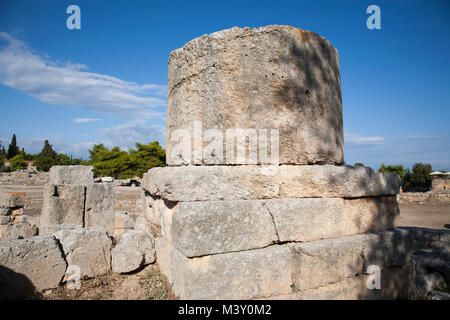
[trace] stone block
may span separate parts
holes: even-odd
[[[17,224],[0,225],[0,239],[6,240],[27,239],[37,235],[38,234],[38,230],[37,226],[26,223],[15,223]]]
[[[335,198],[314,198],[292,199],[267,200],[266,205],[273,218],[280,241],[284,242],[289,241],[300,241],[304,242],[309,241],[347,236],[373,231],[386,230],[394,227],[399,213],[398,205],[395,197],[377,197],[375,198],[349,199]]]
[[[246,28],[242,29],[236,27],[200,37],[188,42],[184,47],[172,52],[169,59],[167,114],[167,164],[174,165],[181,163],[209,163],[197,157],[195,144],[206,145],[208,141],[191,142],[197,134],[194,125],[196,121],[201,122],[203,130],[214,129],[222,134],[225,140],[227,129],[243,128],[256,129],[279,129],[279,160],[280,164],[343,163],[343,126],[338,54],[331,44],[325,39],[314,33],[287,26],[268,26],[257,29]],[[177,153],[176,129],[185,129],[190,135],[189,140],[191,157]],[[218,147],[213,154],[217,156]]]
[[[162,217],[161,222],[163,236],[177,248],[180,252],[189,257],[246,250],[265,247],[275,242],[303,242],[354,235],[372,231],[378,231],[392,228],[399,212],[395,196],[357,199],[325,198],[283,199],[263,200],[241,200],[180,202],[172,208],[160,208]]]
[[[172,215],[171,237],[175,247],[187,257],[201,256],[214,253],[221,253],[245,250],[264,247],[278,240],[272,218],[269,212],[264,206],[264,201],[254,200],[238,200],[234,201],[180,202],[176,214]]]
[[[112,249],[112,270],[117,273],[127,273],[136,270],[145,265],[155,262],[156,257],[156,253],[154,239],[150,236],[142,231],[135,230],[131,230],[121,234],[119,243]]]
[[[49,174],[50,179],[48,183],[55,185],[79,185],[86,186],[94,182],[93,175],[93,166],[87,166],[77,165],[75,166],[55,166],[51,167]]]
[[[291,257],[290,250],[286,247],[276,245],[261,249],[213,255],[190,259],[184,256],[170,244],[166,242],[165,247],[159,244],[159,252],[158,259],[163,262],[162,272],[170,272],[165,276],[172,281],[174,293],[182,299],[246,299],[263,298],[288,294],[291,292]],[[162,237],[160,241],[165,241]]]
[[[302,243],[293,243],[289,245],[292,249],[293,257],[293,274],[295,287],[299,290],[303,290],[320,287],[332,283],[344,281],[347,278],[359,275],[370,273],[369,267],[373,265],[377,267],[381,270],[393,267],[402,267],[407,265],[409,255],[412,251],[412,247],[410,243],[410,235],[402,230],[396,229],[381,232],[364,234],[346,237],[322,240]]]
[[[103,227],[109,235],[113,235],[114,231],[115,203],[115,197],[114,184],[108,183],[95,183],[87,186],[86,191],[85,227]]]
[[[5,192],[0,192],[0,208],[14,208],[23,207],[25,204],[25,197],[23,193]]]
[[[85,187],[80,185],[45,185],[43,193],[43,205],[41,213],[40,224],[61,224],[65,223],[70,224],[75,224],[80,226],[84,226],[84,215],[86,194]]]
[[[59,285],[64,275],[66,268],[66,263],[63,257],[57,241],[54,237],[50,236],[44,237],[39,237],[41,236],[23,240],[18,240],[0,241],[0,296],[3,298],[23,298],[33,293],[34,290],[41,291],[48,289],[55,288]]]
[[[411,298],[412,291],[411,270],[408,266],[403,268],[390,268],[382,270],[380,276],[381,283],[379,289],[369,289],[368,283],[372,282],[373,275],[361,275],[347,278],[339,282],[333,283],[320,287],[297,292],[294,295],[295,299],[302,300],[385,300],[406,299]]]
[[[274,174],[266,174],[261,166],[200,166],[166,167],[152,168],[145,175],[143,181],[143,188],[153,195],[171,201],[202,201],[225,200],[267,199],[280,198],[351,198],[393,195],[399,193],[400,179],[396,174],[381,173],[368,168],[345,166],[319,165],[291,166],[280,166]]]
[[[79,267],[81,272],[80,276],[83,278],[90,278],[108,273],[111,268],[111,249],[112,243],[103,228],[77,228],[73,229],[69,228],[64,228],[54,234],[55,238],[59,240],[67,262],[69,266],[74,265]]]
[[[59,231],[67,229],[73,229],[80,228],[80,226],[79,225],[69,224],[44,224],[39,226],[39,235],[42,236],[52,235],[58,232]]]

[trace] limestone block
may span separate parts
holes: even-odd
[[[370,273],[369,266],[373,265],[382,270],[386,268],[406,266],[408,261],[407,257],[412,251],[410,244],[410,235],[402,230],[394,229],[381,232],[364,234],[359,235],[301,243],[294,243],[289,245],[293,251],[293,274],[295,287],[299,290],[303,290],[320,287],[332,283],[344,281],[347,278],[366,273]]]
[[[40,221],[41,224],[64,224],[62,223],[75,224],[80,226],[84,226],[83,219],[84,215],[86,194],[84,186],[78,185],[45,185],[43,192],[43,204]]]
[[[115,212],[114,223],[114,237],[117,238],[122,234],[127,231],[133,229],[135,225],[135,223],[132,217],[125,212]]]
[[[111,249],[112,243],[103,228],[76,228],[74,229],[66,228],[58,231],[54,234],[55,238],[59,240],[67,262],[69,266],[74,265],[79,267],[81,272],[80,276],[83,278],[90,278],[108,273],[111,268]]]
[[[94,183],[93,174],[93,166],[87,166],[77,165],[75,166],[55,166],[51,167],[49,174],[50,178],[49,184],[60,185],[81,185],[85,186]]]
[[[15,223],[17,224],[0,225],[0,239],[7,240],[25,239],[30,238],[38,234],[38,229],[35,225],[31,225],[27,223]]]
[[[44,224],[39,226],[39,235],[42,236],[52,235],[58,232],[59,231],[67,229],[75,229],[80,227],[79,225],[69,224]]]
[[[153,198],[147,190],[142,189],[141,196],[141,200],[143,213],[146,219],[152,223],[157,224],[159,224],[159,221],[154,221],[153,216],[153,203],[154,199]]]
[[[381,173],[366,167],[337,166],[327,165],[304,166],[282,166],[273,174],[266,174],[261,166],[200,166],[166,167],[152,168],[145,175],[143,181],[143,188],[153,195],[171,201],[199,201],[292,198],[314,198],[369,197],[398,194],[401,179],[395,174]]]
[[[0,216],[0,225],[4,225],[8,224],[11,220],[11,216],[7,215],[9,216]]]
[[[379,197],[375,198],[352,199],[332,198],[274,199],[270,200],[240,200],[179,202],[175,207],[162,209],[162,230],[163,236],[187,257],[191,257],[261,248],[275,242],[303,242],[347,236],[373,231],[378,231],[392,228],[399,211],[395,197]]]
[[[380,289],[369,289],[368,285],[373,279],[373,275],[361,275],[347,278],[341,281],[316,288],[300,291],[294,294],[295,299],[304,300],[382,300],[406,299],[411,298],[412,291],[411,270],[408,266],[403,268],[394,268],[382,269],[380,277]]]
[[[395,197],[377,197],[375,198],[349,199],[335,198],[315,198],[293,199],[266,200],[267,207],[273,218],[280,241],[309,241],[347,236],[373,231],[386,230],[394,227],[399,213],[398,205]]]
[[[366,238],[362,235],[302,243],[292,244],[293,254],[293,271],[294,283],[296,290],[304,290],[319,287],[331,283],[340,282],[347,278],[363,273],[364,260],[361,254]]]
[[[363,253],[366,265],[378,265],[380,268],[402,266],[409,260],[410,255],[415,248],[413,245],[412,236],[408,230],[397,228],[396,229],[388,230],[371,234],[364,248]]]
[[[172,279],[172,271],[171,266],[172,254],[173,254],[172,250],[173,246],[165,238],[159,237],[155,239],[156,259],[160,272],[165,275],[169,282],[169,283],[173,284]]]
[[[9,207],[7,208],[0,207],[0,216],[5,216],[10,215],[10,209]]]
[[[170,274],[165,276],[172,281],[174,293],[182,299],[246,299],[261,298],[284,295],[291,293],[291,257],[290,250],[286,247],[276,245],[261,249],[222,254],[213,255],[190,259],[185,257],[172,246],[167,243],[169,250],[163,250],[158,257],[160,262],[169,258],[159,258],[163,255],[170,255],[170,266],[163,267],[161,272],[166,272],[170,267]]]
[[[40,291],[57,287],[62,279],[66,269],[66,263],[58,246],[56,239],[52,236],[42,237],[41,236],[23,240],[18,240],[0,241],[0,296],[3,298],[22,298],[28,296],[34,290]]]
[[[129,230],[121,235],[119,243],[112,249],[112,270],[117,273],[127,273],[135,270],[144,265],[146,265],[154,262],[156,258],[156,251],[153,237],[141,231],[135,230]]]
[[[23,193],[4,192],[0,192],[0,208],[14,208],[23,207],[25,204],[25,198]]]
[[[172,135],[178,128],[189,131],[192,141],[197,133],[194,128],[194,122],[200,121],[204,132],[209,129],[219,130],[225,139],[227,129],[241,128],[246,129],[279,129],[279,156],[281,164],[295,164],[326,163],[339,164],[343,162],[343,127],[338,53],[327,40],[314,33],[287,26],[268,26],[257,29],[234,28],[199,37],[187,43],[184,47],[172,52],[169,59],[167,118],[167,164],[176,165],[181,162],[204,163],[195,153],[195,143],[191,144],[191,159],[176,152],[177,139],[171,140]],[[208,145],[206,141],[200,145]]]
[[[88,227],[103,227],[109,235],[113,235],[114,231],[115,203],[115,197],[114,184],[110,183],[95,183],[87,186],[86,191],[85,225]]]
[[[134,229],[137,230],[145,232],[148,235],[153,235],[153,234],[150,223],[144,216],[139,216],[136,220]]]
[[[232,252],[264,247],[278,240],[272,217],[269,212],[264,206],[266,202],[258,200],[237,200],[233,201],[182,202],[178,204],[178,210],[172,217],[171,237],[176,248],[187,257],[193,257],[216,253]]]

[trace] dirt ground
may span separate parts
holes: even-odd
[[[81,280],[81,285],[79,289],[70,289],[64,285],[57,289],[49,290],[43,293],[36,294],[32,299],[43,300],[174,300],[176,297],[171,289],[167,279],[160,272],[157,265],[150,265],[136,273],[123,275],[112,273],[91,279]]]
[[[450,229],[450,204],[400,204],[400,217],[398,223],[399,226],[412,226],[429,228],[436,229]]]

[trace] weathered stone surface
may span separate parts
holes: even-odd
[[[409,267],[403,268],[389,268],[381,271],[381,282],[380,289],[368,289],[368,283],[373,279],[371,275],[361,275],[354,277],[347,278],[342,281],[315,288],[297,292],[294,295],[295,299],[304,300],[372,300],[387,299],[391,300],[396,299],[406,299],[411,297],[412,290],[411,271]]]
[[[183,160],[189,162],[174,151],[177,141],[171,142],[172,133],[177,129],[187,129],[194,138],[194,121],[200,121],[204,131],[211,129],[219,129],[225,138],[227,128],[279,129],[279,151],[281,164],[333,163],[338,164],[343,163],[343,125],[338,56],[337,52],[327,40],[314,33],[287,26],[268,26],[257,29],[234,28],[199,37],[187,43],[184,47],[172,52],[169,59],[167,118],[167,164],[176,165]],[[192,163],[197,159],[192,145]]]
[[[85,186],[94,183],[93,174],[93,166],[85,166],[77,165],[75,166],[55,166],[51,167],[49,174],[50,174],[50,179],[49,183],[55,185],[81,185]]]
[[[395,197],[377,197],[375,198],[350,199],[334,198],[315,198],[293,199],[267,200],[266,205],[273,218],[280,241],[309,241],[347,236],[373,231],[386,230],[394,227],[399,213],[398,205]]]
[[[127,273],[135,270],[144,265],[149,264],[154,262],[156,257],[156,252],[153,238],[142,231],[135,230],[131,230],[121,234],[119,243],[112,249],[112,270],[117,273]]]
[[[10,215],[10,209],[9,207],[7,208],[0,207],[0,216],[5,216]]]
[[[294,283],[296,290],[304,290],[319,287],[331,283],[340,282],[347,278],[363,273],[364,261],[361,254],[367,238],[363,235],[356,236],[293,244],[291,245],[293,250],[293,271]]]
[[[145,232],[148,235],[152,235],[152,231],[150,223],[144,216],[139,216],[136,220],[134,229],[137,230]]]
[[[162,271],[173,284],[173,289],[176,295],[183,299],[243,299],[262,298],[287,294],[291,292],[291,278],[290,274],[291,264],[291,254],[288,248],[276,245],[261,249],[214,255],[190,259],[183,255],[166,241],[165,245],[158,244],[158,261],[162,262]],[[160,241],[165,241],[162,237]]]
[[[145,175],[143,181],[143,188],[153,195],[172,201],[195,201],[288,198],[315,198],[368,197],[398,194],[400,182],[398,175],[378,172],[366,167],[337,166],[327,165],[281,166],[273,175],[264,173],[261,166],[196,166],[152,168]]]
[[[133,229],[135,224],[133,218],[125,212],[115,212],[114,228],[117,229]]]
[[[86,194],[85,187],[80,185],[45,185],[43,193],[43,204],[40,221],[40,224],[64,224],[62,223],[75,224],[80,226],[84,226],[84,214]]]
[[[408,254],[412,252],[411,239],[409,234],[403,230],[394,229],[386,231],[325,240],[290,244],[293,254],[293,274],[295,287],[299,290],[303,290],[320,287],[328,284],[343,281],[347,278],[362,274],[368,272],[367,268],[372,265],[377,266],[380,270],[391,267],[401,267],[406,265],[408,261]]]
[[[399,212],[395,197],[362,198],[361,199],[319,198],[256,200],[243,200],[180,202],[173,207],[160,208],[162,235],[183,254],[190,257],[260,248],[264,247],[274,242],[300,241],[305,242],[323,239],[343,237],[373,231],[385,230],[393,227]]]
[[[79,267],[81,272],[80,276],[90,278],[108,273],[111,268],[111,249],[112,243],[103,228],[77,228],[73,229],[67,228],[59,231],[54,234],[55,238],[59,240],[68,265],[75,265]]]
[[[156,257],[156,261],[161,272],[161,273],[165,275],[169,282],[169,283],[173,284],[172,277],[172,267],[171,269],[172,252],[173,246],[165,238],[159,237],[155,239]]]
[[[38,234],[38,230],[37,226],[28,224],[29,223],[18,223],[16,224],[0,225],[0,239],[7,240],[25,239],[30,238]]]
[[[107,232],[111,236],[114,232],[115,195],[114,184],[110,183],[95,183],[87,186],[86,193],[85,225],[88,227],[103,227]]]
[[[445,285],[445,283],[444,279],[439,273],[435,272],[428,274],[420,274],[416,276],[415,281],[415,292],[419,297],[423,297],[430,293],[435,289]]]
[[[272,218],[269,212],[264,206],[264,201],[254,200],[238,200],[234,201],[183,202],[178,204],[178,212],[172,215],[171,237],[176,248],[182,253],[188,257],[200,256],[215,253],[232,252],[264,247],[278,240]]]
[[[66,263],[58,246],[56,239],[50,235],[46,237],[34,237],[30,239],[20,240],[0,241],[0,296],[3,298],[14,298],[25,297],[31,293],[35,289],[39,291],[57,287],[62,279],[66,269]]]
[[[7,192],[0,192],[0,208],[12,208],[23,207],[25,204],[25,199],[24,194],[19,193]]]
[[[125,212],[115,212],[114,223],[114,237],[117,238],[122,234],[129,230],[130,230],[134,229],[135,223],[132,217]]]
[[[44,224],[39,226],[39,235],[41,236],[52,235],[58,232],[59,231],[67,229],[75,229],[80,227],[79,225],[71,224]]]
[[[155,222],[153,218],[153,203],[154,199],[153,198],[147,190],[142,189],[141,194],[141,202],[143,213],[147,220],[153,223],[157,224],[160,222],[156,223]]]
[[[11,220],[11,216],[7,215],[9,216],[0,216],[0,225],[4,225],[9,223]]]

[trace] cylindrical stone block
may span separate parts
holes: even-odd
[[[258,143],[256,163],[262,163],[260,155],[262,148],[259,139],[266,137],[272,147],[272,130],[278,129],[279,159],[278,164],[343,164],[343,122],[338,54],[335,48],[325,39],[317,34],[288,26],[269,26],[255,29],[237,27],[197,38],[171,53],[169,61],[167,116],[167,165],[198,164],[247,164],[226,162],[226,147],[227,129],[242,129],[251,131],[238,131],[236,138],[243,134],[248,147],[251,141]],[[205,147],[212,141],[210,134],[205,134],[210,128],[222,133],[223,150]],[[180,132],[179,128],[187,132],[190,140],[191,152],[180,153]],[[207,162],[205,156],[223,154],[223,161]],[[215,140],[220,139],[220,135],[213,134]],[[247,151],[246,157],[250,158],[251,152]],[[248,164],[256,164],[250,160]]]

